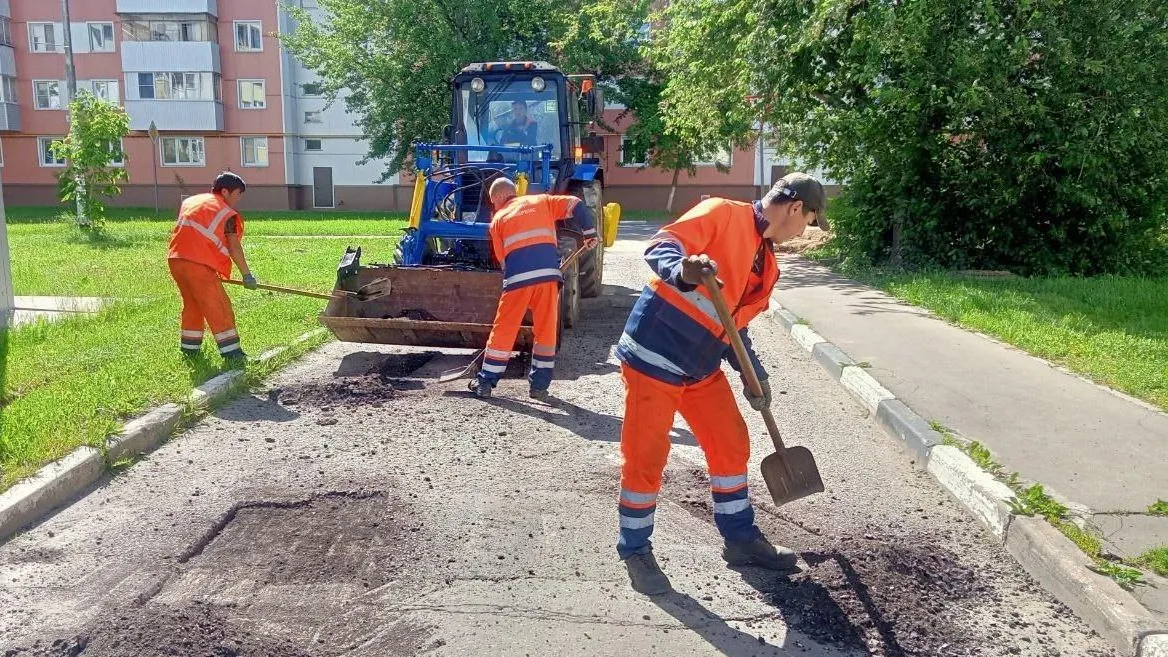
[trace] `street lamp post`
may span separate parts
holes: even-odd
[[[148,128],[148,132],[152,145],[152,155],[153,189],[155,212],[157,215],[160,211],[159,204],[158,175],[158,165],[157,161],[158,153],[158,132],[156,123],[152,120]]]
[[[0,329],[4,329],[11,323],[15,309],[14,292],[11,275],[10,253],[9,253],[2,191],[0,191]],[[4,371],[3,373],[4,362],[0,359],[0,393],[3,392]]]

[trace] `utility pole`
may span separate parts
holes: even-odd
[[[69,132],[73,133],[72,118],[68,106],[76,96],[77,86],[73,55],[69,0],[61,0],[63,19],[63,41],[65,60],[65,69],[67,97],[62,99],[66,104],[66,119]],[[81,174],[77,172],[75,182],[78,190],[75,195],[76,207],[76,219],[79,225],[85,226],[89,224],[89,219],[85,215],[85,205],[84,201],[86,196],[85,181]]]
[[[6,229],[6,218],[3,201],[2,186],[0,186],[0,331],[12,324],[15,309],[14,290],[12,282],[10,257]],[[4,364],[0,360],[0,392],[2,392],[4,376],[3,368]]]

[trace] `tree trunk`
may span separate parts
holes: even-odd
[[[675,168],[673,172],[672,180],[666,208],[667,213],[672,217],[673,213],[673,208],[677,186],[680,172],[680,168]]]
[[[895,268],[899,268],[902,264],[903,260],[902,245],[902,236],[904,224],[904,214],[899,212],[895,215],[892,227],[892,240],[890,258],[890,265]]]

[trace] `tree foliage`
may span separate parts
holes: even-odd
[[[58,175],[58,186],[62,200],[76,202],[78,209],[77,220],[99,228],[105,216],[105,207],[101,198],[109,198],[122,193],[117,184],[127,179],[125,166],[114,166],[114,162],[125,163],[121,140],[129,133],[129,120],[125,111],[119,106],[100,99],[88,91],[80,90],[69,105],[70,127],[67,137],[50,143],[50,149],[55,158],[66,160],[66,166]]]
[[[1128,2],[1040,0],[859,0],[694,0],[671,4],[666,13],[669,28],[657,62],[669,79],[663,93],[669,131],[698,140],[713,133],[747,135],[751,110],[740,102],[745,93],[761,95],[789,153],[810,164],[825,166],[832,177],[847,184],[834,223],[843,252],[864,260],[1054,273],[1142,272],[1162,265],[1168,166],[1168,4],[1154,0]]]
[[[367,160],[386,159],[385,179],[401,169],[415,141],[440,139],[442,127],[449,122],[449,79],[471,62],[518,60],[546,60],[571,73],[590,72],[609,85],[640,66],[635,37],[649,10],[649,0],[559,0],[485,0],[468,4],[449,0],[317,0],[325,20],[315,23],[303,9],[289,8],[298,23],[283,43],[309,68],[320,76],[326,96],[334,100],[342,99],[370,141]]]

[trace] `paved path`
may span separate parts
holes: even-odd
[[[1014,348],[954,326],[880,292],[832,273],[826,268],[797,256],[783,256],[778,302],[809,323],[813,329],[857,360],[871,363],[871,375],[928,421],[937,421],[963,437],[983,442],[1008,471],[1017,471],[1024,479],[1040,482],[1057,495],[1098,512],[1141,512],[1158,499],[1168,499],[1168,415],[1144,404],[1095,385]],[[1119,554],[1132,555],[1156,545],[1168,545],[1168,518],[1103,514],[1092,517]]]
[[[32,323],[38,320],[53,321],[79,314],[96,312],[104,302],[103,298],[95,297],[66,297],[44,296],[15,296],[14,312],[12,325],[17,326],[23,324]]]
[[[344,343],[327,344],[277,376],[266,389],[232,403],[27,533],[0,546],[0,651],[84,634],[92,640],[83,656],[234,652],[259,657],[434,655],[599,657],[607,655],[999,657],[1112,656],[1113,650],[1029,578],[990,537],[855,406],[844,391],[774,324],[760,320],[755,328],[762,360],[771,370],[777,416],[791,442],[812,448],[830,489],[777,510],[768,500],[756,466],[770,446],[758,414],[746,413],[754,439],[751,473],[762,530],[801,553],[804,571],[788,578],[754,569],[729,570],[721,560],[702,455],[684,424],[677,425],[657,516],[656,550],[678,593],[650,600],[632,592],[614,550],[623,392],[612,350],[629,310],[627,300],[648,278],[639,241],[619,241],[605,261],[606,299],[584,301],[586,322],[566,334],[550,404],[529,400],[523,378],[505,378],[490,401],[469,398],[460,382],[438,385],[440,371],[467,363],[465,351],[418,359],[418,350]],[[392,391],[376,374],[392,372]]]

